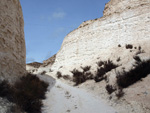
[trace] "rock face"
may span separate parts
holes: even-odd
[[[56,55],[57,54],[54,55],[48,59],[44,61],[43,62],[42,68],[43,67],[45,67],[49,65],[50,66],[52,66],[55,61]]]
[[[26,51],[25,47],[24,32],[24,24],[22,11],[21,6],[19,0],[0,0],[0,79],[5,79],[9,80],[9,82],[16,80],[16,78],[17,78],[24,75],[26,71],[25,66]]]
[[[32,63],[31,63],[26,64],[35,68],[38,68],[43,64],[38,62],[34,62]]]
[[[106,4],[104,12],[104,16],[101,18],[84,22],[76,29],[67,35],[64,40],[60,50],[59,51],[56,56],[56,59],[54,64],[51,68],[57,70],[59,67],[64,66],[69,67],[78,64],[83,64],[86,62],[90,61],[99,57],[104,60],[113,57],[112,55],[119,56],[116,51],[116,47],[117,49],[119,44],[121,47],[125,46],[127,44],[132,44],[137,46],[141,44],[142,43],[149,43],[150,39],[150,0],[109,0],[111,1]]]

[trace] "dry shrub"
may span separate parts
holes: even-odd
[[[58,79],[62,77],[62,74],[59,70],[57,73],[57,77]]]
[[[95,82],[99,82],[104,79],[105,79],[104,75],[108,72],[111,71],[111,70],[116,68],[117,67],[119,66],[115,64],[110,60],[106,61],[99,61],[97,64],[100,68],[97,69],[97,72],[95,78],[94,77]]]
[[[44,72],[41,72],[41,76],[42,75],[46,74],[46,71],[42,71]]]
[[[71,80],[70,76],[68,75],[63,75],[63,77],[62,75],[63,79],[67,80]]]
[[[115,94],[118,99],[119,99],[124,96],[125,93],[124,92],[122,88],[119,88],[119,89]]]
[[[114,89],[112,85],[106,85],[106,87],[105,87],[108,93],[109,94],[113,93],[116,89]]]
[[[125,48],[126,46],[126,49],[132,49],[133,47],[134,46],[130,44],[126,44]]]
[[[84,66],[86,67],[81,67],[83,70],[83,72],[86,72],[90,70],[91,66]]]
[[[75,86],[76,86],[86,81],[86,78],[84,74],[82,73],[84,72],[81,72],[76,69],[75,69],[72,71],[71,72],[73,75],[73,82],[75,82]]]
[[[90,70],[91,66],[84,66],[86,67],[82,67],[83,71],[84,72],[81,72],[76,69],[75,69],[72,71],[71,72],[73,75],[73,82],[75,82],[75,86],[76,86],[86,81],[86,80],[93,79],[93,75],[92,74],[89,70]]]
[[[130,69],[128,72],[124,71],[123,72],[119,72],[115,73],[117,74],[117,82],[118,86],[123,87],[121,88],[125,88],[135,83],[145,77],[149,74],[150,74],[150,59],[148,60],[144,60],[143,62],[140,58],[139,60],[139,57],[135,57],[137,58],[133,58],[137,61],[136,62],[134,65],[135,68],[134,69]]]
[[[7,98],[10,101],[16,104],[21,110],[26,112],[29,113],[41,113],[41,108],[43,104],[42,103],[41,99],[45,99],[45,92],[47,91],[48,83],[44,83],[46,82],[40,80],[37,76],[30,74],[26,75],[28,76],[24,76],[20,78],[20,80],[15,83],[14,86],[9,85],[8,82],[4,81],[0,84],[0,96],[3,97]]]

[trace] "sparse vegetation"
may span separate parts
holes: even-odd
[[[47,91],[48,83],[44,83],[46,82],[40,80],[39,78],[34,75],[30,74],[26,75],[28,76],[21,77],[19,81],[18,81],[12,86],[6,81],[1,82],[0,85],[0,96],[3,97],[7,98],[9,101],[15,103],[21,110],[26,112],[29,113],[41,113],[42,102],[41,99],[45,99],[45,92]]]
[[[133,57],[136,62],[142,62],[139,56],[135,56]]]
[[[141,50],[141,46],[140,47],[139,45],[138,50]]]
[[[75,82],[75,86],[76,86],[86,81],[86,76],[82,73],[84,72],[81,72],[76,69],[75,69],[72,71],[71,72],[73,75],[73,82]]]
[[[63,75],[62,77],[64,78],[62,79],[69,80],[71,79],[69,75]]]
[[[58,79],[62,77],[62,73],[58,71],[57,73],[57,77]]]
[[[137,50],[136,55],[140,54],[145,53],[144,49],[143,51],[140,45],[138,48],[138,52]]]
[[[119,47],[121,47],[120,43],[118,46]]]
[[[0,82],[0,97],[4,97],[8,99],[10,101],[12,101],[13,97],[12,92],[13,91],[11,87],[8,83],[8,82],[4,80],[5,81]]]
[[[134,46],[130,44],[126,44],[125,48],[126,46],[126,49],[132,49],[133,47]]]
[[[97,65],[100,67],[105,63],[103,61],[99,61],[98,63],[97,61]]]
[[[46,74],[46,71],[42,71],[44,72],[41,72],[41,76],[42,75]]]
[[[121,59],[119,56],[116,61],[119,62]]]
[[[150,59],[148,60],[143,61],[138,57],[133,58],[137,61],[136,62],[134,66],[136,68],[131,69],[127,72],[123,70],[123,72],[117,72],[117,83],[119,87],[125,88],[135,83],[145,77],[149,74],[150,74]]]
[[[73,82],[75,82],[75,86],[80,84],[86,81],[86,80],[93,79],[93,75],[92,74],[89,70],[90,70],[91,66],[84,66],[86,67],[82,67],[83,71],[84,72],[81,72],[76,69],[75,69],[72,71],[71,72],[73,75]]]
[[[80,67],[82,68],[84,72],[86,72],[90,70],[91,66],[86,66],[84,67]]]
[[[124,92],[122,88],[119,88],[119,89],[115,94],[118,99],[119,99],[124,96],[125,93]]]
[[[117,67],[119,66],[115,64],[110,60],[106,61],[100,61],[96,64],[100,67],[97,69],[97,72],[95,78],[94,77],[95,82],[99,82],[104,79],[105,79],[104,75],[108,72],[111,71],[111,70],[116,68]]]
[[[109,94],[113,93],[116,89],[114,89],[112,85],[106,85],[106,87],[105,87],[108,93]]]

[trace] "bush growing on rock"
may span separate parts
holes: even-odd
[[[4,97],[8,99],[10,101],[12,101],[13,97],[12,93],[13,91],[11,87],[8,82],[4,80],[5,81],[1,81],[0,84],[0,97]]]
[[[44,75],[46,72],[46,71],[44,71],[40,73],[42,74],[40,75]]]
[[[84,72],[86,72],[90,70],[91,66],[86,66],[84,67],[80,67],[82,68]]]
[[[93,79],[93,75],[92,74],[89,70],[90,70],[91,66],[85,66],[87,67],[82,67],[83,71],[84,72],[81,72],[76,69],[75,69],[72,71],[71,72],[73,75],[73,82],[75,82],[75,86],[80,84],[86,81],[86,80]]]
[[[126,46],[126,49],[132,49],[133,47],[134,46],[130,44],[126,44],[125,48]]]
[[[108,72],[111,71],[111,70],[116,68],[117,67],[119,66],[115,64],[110,60],[106,61],[100,61],[96,64],[100,67],[97,69],[97,72],[95,78],[94,77],[95,82],[99,82],[104,79],[105,79],[104,75]]]
[[[121,47],[120,43],[118,46],[119,47]]]
[[[140,54],[145,53],[144,49],[143,51],[140,45],[138,48],[138,52],[137,50],[136,55]]]
[[[86,76],[82,73],[84,72],[81,72],[76,69],[75,69],[72,71],[71,72],[73,75],[73,82],[75,82],[75,86],[76,86],[86,81]]]
[[[41,113],[42,102],[41,99],[45,99],[45,92],[47,91],[48,83],[44,83],[46,82],[40,80],[36,75],[28,74],[27,76],[21,77],[19,81],[18,81],[12,86],[6,81],[1,82],[0,85],[0,96],[3,97],[7,98],[10,101],[16,104],[21,110],[26,112],[29,113]]]
[[[57,73],[57,77],[58,79],[62,77],[62,74],[59,70]]]
[[[68,75],[63,75],[63,77],[62,75],[63,79],[67,80],[71,80],[70,76]]]
[[[116,89],[114,89],[112,85],[106,85],[106,87],[105,87],[108,93],[109,94],[113,93]]]
[[[143,62],[140,58],[139,60],[139,57],[135,57],[137,58],[133,58],[137,61],[136,62],[134,66],[136,68],[132,69],[131,69],[127,72],[125,71],[121,72],[117,72],[117,83],[119,87],[125,88],[135,83],[145,77],[149,74],[150,74],[150,59],[148,60],[143,60]]]
[[[119,89],[115,94],[118,99],[119,99],[124,96],[125,93],[124,92],[122,88],[119,88]]]

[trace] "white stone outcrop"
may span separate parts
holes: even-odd
[[[142,44],[144,43],[145,44],[150,42],[150,0],[112,0],[106,4],[104,12],[104,16],[101,18],[84,22],[76,29],[70,33],[66,36],[58,53],[57,53],[55,62],[52,67],[52,69],[57,70],[62,66],[67,68],[64,69],[68,69],[73,66],[83,64],[99,57],[103,60],[107,60],[112,58],[112,57],[116,56],[116,58],[120,56],[122,53],[125,54],[125,52],[119,53],[118,49],[118,45],[121,45],[121,49],[122,48],[127,44],[132,44],[137,46]],[[123,48],[122,50],[119,51],[123,51]]]
[[[16,80],[19,77],[24,75],[26,71],[25,66],[26,51],[25,47],[24,32],[24,24],[22,11],[21,6],[19,0],[0,0],[0,79],[5,79],[9,80],[9,82]]]

